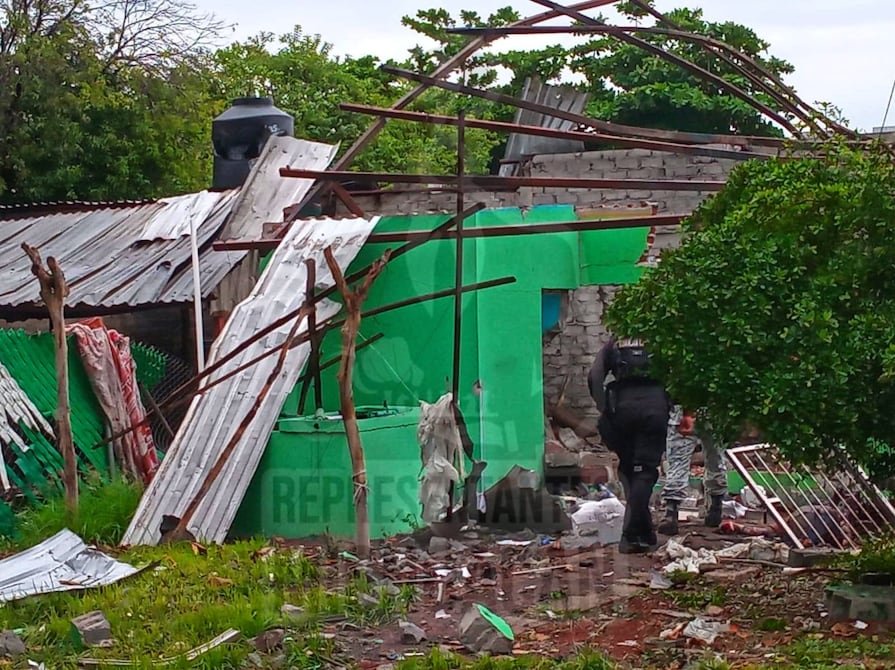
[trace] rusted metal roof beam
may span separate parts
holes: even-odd
[[[670,29],[642,26],[570,25],[566,26],[483,27],[466,27],[446,29],[449,34],[498,36],[521,35],[568,34],[578,35],[599,34],[618,35],[624,33],[637,33],[666,36],[698,44],[707,52],[723,61],[810,126],[822,136],[828,133],[816,123],[818,118],[826,120],[822,114],[805,103],[773,73],[752,58],[724,42],[679,28]],[[658,12],[644,3],[637,2],[660,20],[674,25]],[[751,70],[732,59],[739,59],[749,66]]]
[[[714,134],[679,131],[670,131],[632,126],[603,121],[496,92],[485,90],[441,80],[393,66],[383,65],[379,70],[399,77],[428,84],[432,86],[457,93],[481,98],[500,104],[504,104],[566,120],[613,135],[646,138],[685,144],[724,144],[747,147],[751,145],[777,147],[782,147],[786,141],[781,138]]]
[[[577,232],[679,225],[686,215],[652,215],[621,218],[614,218],[583,220],[568,222],[524,224],[475,228],[464,228],[463,238],[488,238],[509,236]],[[441,230],[437,232],[427,231],[408,231],[389,233],[372,233],[367,240],[367,244],[386,244],[432,240],[457,239],[457,230]],[[231,240],[215,242],[213,247],[215,251],[256,250],[264,252],[277,248],[279,240]]]
[[[437,79],[447,76],[478,51],[489,44],[494,38],[479,37],[472,40],[456,54],[445,61],[433,71],[432,76]],[[338,160],[334,165],[334,169],[344,169],[350,166],[354,160],[361,152],[381,131],[387,122],[386,118],[377,118]],[[520,26],[534,25],[562,16],[561,12],[552,9],[523,19],[511,25]],[[394,109],[404,109],[429,88],[430,84],[421,84],[403,96],[392,105]],[[571,6],[575,10],[589,10],[613,4],[619,0],[586,0]],[[317,188],[313,188],[300,204],[303,206],[317,195]],[[297,213],[286,222],[290,223],[297,218]]]
[[[466,118],[465,123],[467,127],[494,131],[590,142],[603,142],[621,147],[642,149],[690,155],[695,155],[743,161],[753,158],[766,159],[769,155],[701,146],[627,137],[602,133],[592,133],[526,125],[507,122]],[[459,125],[459,119],[455,117],[362,105],[344,103],[339,106],[346,111],[387,117],[392,119],[453,126]]]
[[[482,175],[470,175],[462,178],[462,184],[489,190],[514,190],[520,187],[566,188],[628,190],[648,190],[714,192],[722,190],[726,182],[722,181],[620,179],[539,177]],[[281,168],[280,172],[281,176],[305,179],[332,180],[343,179],[350,175],[378,182],[458,185],[461,180],[455,175],[411,174],[400,174],[369,172],[337,171],[322,171]]]
[[[755,60],[731,47],[725,43],[711,38],[704,38],[703,48],[712,53],[712,46],[730,50],[731,54],[742,60],[766,77],[788,96],[798,106],[806,110],[813,119],[820,119],[829,127],[851,138],[858,139],[858,133],[845,127],[805,102],[792,88],[783,82],[781,78]],[[648,13],[658,21],[680,32],[684,32],[683,27],[642,0],[632,0],[635,4]]]
[[[624,33],[620,33],[616,35],[619,40],[640,48],[660,58],[676,65],[714,84],[729,94],[742,100],[787,130],[797,136],[801,135],[798,129],[786,118],[768,106],[758,101],[746,91],[690,61],[675,54],[670,53],[659,47],[632,35]],[[531,0],[536,3],[559,12],[586,25],[600,26],[606,23],[584,14],[580,11],[573,8],[564,6],[551,0]]]

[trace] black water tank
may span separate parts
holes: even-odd
[[[227,189],[239,187],[243,184],[251,169],[251,162],[258,157],[270,135],[283,135],[294,136],[294,121],[293,117],[275,107],[271,97],[244,97],[233,100],[230,108],[213,120],[212,127],[212,140],[215,152],[212,189]]]

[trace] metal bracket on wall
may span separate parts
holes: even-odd
[[[731,448],[726,451],[727,458],[780,527],[787,540],[796,547],[813,546],[827,546],[841,550],[858,549],[864,541],[888,536],[895,527],[895,509],[884,495],[843,451],[833,454],[826,465],[811,469],[804,466],[793,466],[782,456],[777,447],[766,443]]]

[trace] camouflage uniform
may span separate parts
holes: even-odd
[[[723,450],[716,445],[708,424],[702,421],[697,421],[695,435],[681,435],[677,430],[683,418],[683,409],[679,406],[674,406],[669,419],[666,444],[666,469],[662,493],[662,497],[666,504],[673,501],[679,504],[685,499],[689,484],[692,456],[698,444],[702,444],[705,456],[705,472],[703,482],[706,504],[710,501],[712,496],[725,496],[728,490],[727,476]]]

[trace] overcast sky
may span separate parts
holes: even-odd
[[[750,26],[772,45],[772,53],[793,63],[797,72],[788,80],[807,102],[826,101],[837,104],[852,123],[865,131],[881,124],[895,76],[895,0],[700,0],[658,0],[657,7],[664,12],[678,6],[702,6],[708,19],[717,21],[730,20]],[[409,48],[421,41],[420,36],[400,24],[401,16],[438,5],[457,15],[458,10],[474,8],[483,16],[500,7],[513,5],[523,16],[541,12],[543,7],[524,0],[421,0],[196,0],[200,7],[235,25],[235,40],[266,31],[280,34],[300,24],[305,33],[322,35],[341,54],[403,58]],[[562,37],[513,37],[498,43],[518,48],[558,42]],[[895,104],[886,124],[895,126]]]

